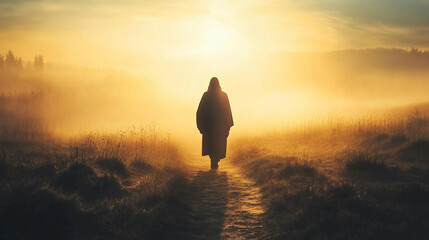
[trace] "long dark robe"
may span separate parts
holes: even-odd
[[[229,134],[229,129],[233,126],[233,122],[231,110],[227,94],[219,90],[209,90],[203,94],[197,112],[197,127],[203,135],[202,138],[202,156],[208,155],[215,158],[221,159],[226,157],[227,138]]]

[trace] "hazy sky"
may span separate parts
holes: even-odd
[[[288,1],[272,0],[165,0],[161,1],[137,0],[10,0],[0,0],[0,55],[10,49],[27,61],[32,60],[35,54],[43,54],[47,62],[94,67],[119,69],[139,75],[140,88],[126,90],[114,88],[113,92],[128,95],[134,105],[120,106],[119,110],[130,111],[132,121],[142,121],[149,115],[158,120],[164,128],[168,126],[177,127],[193,134],[199,140],[199,134],[195,127],[195,112],[202,93],[206,90],[211,76],[219,77],[222,87],[229,95],[236,125],[233,129],[246,131],[255,126],[271,127],[277,124],[281,125],[288,121],[296,122],[302,116],[333,112],[342,109],[369,107],[415,101],[416,97],[403,96],[399,99],[396,92],[405,92],[415,96],[415,91],[426,98],[425,85],[408,84],[408,79],[427,79],[426,76],[411,76],[409,72],[403,75],[370,72],[365,74],[360,70],[353,73],[350,81],[350,68],[344,68],[321,61],[306,65],[304,69],[291,63],[295,60],[272,57],[283,51],[304,52],[320,52],[343,49],[368,48],[429,48],[429,0],[293,0]],[[146,94],[141,89],[151,92],[146,81],[162,91],[155,105],[139,99]],[[63,77],[84,85],[92,81],[91,76],[80,77],[67,73]],[[176,113],[173,122],[169,109],[173,109]],[[379,97],[381,91],[386,92],[386,100]],[[166,101],[171,105],[160,106],[160,101]],[[371,98],[368,89],[376,93]],[[102,119],[110,124],[112,119]],[[89,94],[84,88],[81,94]],[[117,80],[127,82],[123,77]],[[386,80],[390,90],[386,90]]]
[[[249,54],[277,51],[325,51],[349,48],[395,47],[406,48],[414,47],[429,48],[429,0],[304,0],[296,1],[262,0],[255,1],[249,0],[228,1],[224,0],[199,0],[149,1],[125,0],[121,1],[81,0],[68,1],[64,0],[0,0],[0,51],[4,52],[8,49],[12,49],[29,61],[34,54],[44,54],[49,61],[71,64],[132,69],[151,59],[207,57],[212,56],[245,56]]]

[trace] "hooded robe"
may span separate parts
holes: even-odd
[[[233,122],[231,110],[227,94],[222,91],[217,80],[213,83],[213,78],[208,91],[204,93],[200,102],[197,112],[197,126],[202,134],[202,154],[203,156],[207,155],[219,159],[225,158],[226,154],[227,137],[228,137],[230,128],[233,126]]]

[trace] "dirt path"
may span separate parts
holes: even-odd
[[[193,177],[192,181],[195,191],[194,197],[191,201],[193,208],[191,221],[193,229],[191,238],[200,239],[265,239],[266,235],[263,228],[263,219],[264,209],[259,190],[252,181],[244,176],[237,167],[233,166],[226,160],[221,160],[219,170],[215,171],[209,169],[209,159],[198,156],[192,156],[192,167],[191,174]]]

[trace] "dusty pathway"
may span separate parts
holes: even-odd
[[[192,226],[192,236],[189,238],[200,239],[265,239],[266,235],[263,228],[263,218],[264,208],[261,201],[261,196],[259,190],[251,180],[247,178],[235,167],[226,160],[221,160],[219,170],[215,171],[209,169],[209,159],[198,156],[192,156],[192,163],[191,177],[193,175],[192,184],[195,190],[194,197],[190,200],[193,206],[192,216],[191,220]]]

